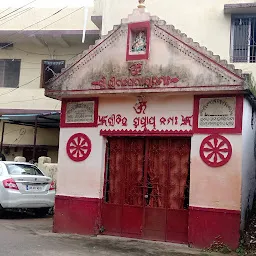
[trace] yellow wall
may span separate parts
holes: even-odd
[[[20,81],[19,86],[21,87],[13,91],[13,88],[0,88],[0,109],[25,109],[48,110],[60,110],[60,101],[53,100],[44,96],[44,89],[40,87],[41,63],[42,59],[52,59],[52,56],[49,55],[49,51],[46,47],[44,48],[36,46],[32,44],[27,44],[23,43],[21,44],[15,44],[14,49],[2,50],[0,52],[0,59],[21,59]],[[66,60],[66,65],[72,62],[71,58],[84,50],[88,46],[81,44],[72,47],[64,48],[60,46],[55,46],[50,48],[50,52],[54,52],[53,59],[62,60]],[[21,50],[27,51],[23,53]],[[29,82],[34,79],[35,81]]]
[[[28,30],[37,30],[41,33],[45,30],[83,30],[84,24],[84,8],[77,10],[80,8],[67,8],[50,18],[47,18],[65,6],[58,8],[34,8],[27,12],[17,17],[5,18],[1,19],[0,24],[0,30],[6,30],[13,34],[12,30],[20,30],[19,34],[15,34],[11,36],[2,34],[0,36],[1,42],[14,42],[14,47],[0,50],[0,59],[21,59],[21,68],[20,73],[19,88],[0,88],[0,114],[5,114],[7,110],[13,110],[14,114],[16,109],[23,110],[30,110],[31,114],[35,110],[60,110],[61,104],[59,101],[44,97],[44,89],[40,87],[41,66],[42,60],[65,60],[67,65],[72,63],[72,58],[84,50],[88,48],[88,43],[82,44],[82,33],[78,36],[70,36],[73,43],[68,47],[64,47],[53,40],[51,41],[52,36],[46,35],[46,41],[50,40],[51,44],[47,47],[41,45],[34,41],[22,32]],[[7,125],[5,131],[4,140],[4,144],[27,145],[33,145],[33,128],[23,126]],[[38,129],[37,144],[42,145],[58,146],[59,134],[59,129]],[[91,22],[91,16],[94,8],[90,8],[88,13],[86,30],[95,30],[99,29]],[[50,150],[48,154],[53,158],[53,162],[57,162],[57,150]],[[15,10],[15,8],[9,9],[4,13],[5,8],[0,9],[1,17]],[[8,156],[9,160],[18,155],[23,155],[18,152],[13,152]],[[20,129],[25,129],[27,133],[23,136],[19,135]],[[35,25],[31,25],[45,18],[45,20]],[[90,36],[87,37],[90,41]]]
[[[3,144],[6,146],[10,146],[10,153],[5,155],[6,159],[12,161],[17,156],[23,156],[23,150],[24,146],[33,145],[34,135],[34,127],[23,126],[11,124],[6,124],[5,127]],[[38,128],[37,135],[37,139],[36,146],[56,146],[54,147],[48,147],[48,157],[50,157],[53,163],[58,163],[58,155],[59,135],[59,129],[54,128],[46,129]],[[0,128],[0,134],[2,134],[2,122]]]
[[[6,124],[5,126],[4,135],[4,139],[3,143],[5,144],[16,145],[33,145],[34,135],[34,127],[27,126],[23,126],[11,124]],[[59,129],[53,128],[48,129],[44,128],[38,128],[37,133],[37,145],[41,145],[58,146],[59,140]],[[2,124],[1,127],[0,131],[2,134]]]

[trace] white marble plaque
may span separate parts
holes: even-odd
[[[78,102],[69,102],[67,103],[66,112],[66,123],[88,123],[86,124],[94,123],[94,111],[95,105],[94,101],[80,101]]]
[[[221,97],[219,98],[201,98],[199,102],[198,128],[235,128],[236,105],[236,97]]]

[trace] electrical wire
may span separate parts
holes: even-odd
[[[18,34],[22,34],[23,31],[29,28],[42,22],[54,16],[59,13],[66,8],[67,8],[67,6],[63,8],[58,10],[58,11],[53,13],[52,15],[48,16],[45,18],[41,20],[26,27],[21,30],[18,31],[20,32],[16,32],[9,35],[9,37],[11,37]],[[8,46],[16,42],[13,42],[9,43],[9,44],[2,47],[0,49],[6,48]],[[38,31],[40,31],[39,29]]]
[[[40,97],[42,98],[36,98],[28,100],[24,100],[14,101],[4,102],[2,103],[1,101],[0,105],[5,104],[13,103],[20,102],[27,102],[37,100],[41,100],[46,98],[44,97]]]
[[[5,12],[11,8],[12,7],[9,7],[4,10],[5,11],[0,12],[0,14],[4,13]]]
[[[21,63],[25,63],[35,65],[40,65],[43,63],[41,62],[37,62],[39,63],[26,61],[21,60]],[[74,53],[72,57],[67,60],[64,61],[67,62],[68,62],[74,58],[78,55],[82,53],[84,51],[80,51],[82,52]],[[5,53],[8,57],[10,59],[16,59],[10,55],[11,54],[7,52],[9,51],[5,51]],[[62,55],[55,54],[54,55],[58,57],[58,56],[62,56]],[[65,56],[67,55],[63,55],[64,56]],[[28,67],[27,69],[29,69]]]
[[[37,55],[44,56],[48,55],[47,56],[51,54],[47,53],[40,53],[32,52],[21,49],[17,47],[13,47],[14,49],[24,52],[28,54]],[[53,54],[56,56],[67,56],[74,55],[77,53],[69,53],[65,54]]]
[[[33,7],[29,8],[28,8],[23,11],[19,13],[14,15],[15,16],[9,17],[12,19],[9,19],[2,23],[0,23],[0,27],[1,26],[11,21],[16,18],[33,9]]]
[[[43,27],[30,34],[25,35],[28,37],[35,35],[38,32],[51,25],[67,17],[80,10],[85,7],[81,7],[75,10],[76,11],[70,12],[70,13],[66,15]],[[2,46],[4,47],[0,47],[0,50],[5,48],[9,46],[10,45],[14,44],[16,42],[12,42],[8,43],[9,44]],[[59,11],[54,14],[44,19],[45,20],[48,19],[53,16],[57,14]],[[12,35],[16,34],[20,34],[20,32],[21,32],[27,28],[29,27],[27,27],[23,29],[19,32],[12,34]],[[36,23],[38,23],[42,21],[44,20],[42,20],[38,22]],[[61,9],[63,9],[67,8],[65,7],[63,8]],[[33,25],[29,26],[30,27]]]
[[[18,87],[12,89],[12,90],[5,93],[0,94],[0,97],[8,94],[16,90],[29,84],[33,82],[42,76],[41,75],[37,76],[37,77],[22,85],[18,85]],[[82,9],[84,7],[81,7],[72,12],[53,22],[40,29],[35,32],[37,32],[57,22],[65,18]],[[68,61],[67,59],[67,62],[75,57],[76,56],[72,56]],[[37,33],[32,33],[35,34]],[[2,49],[1,47],[0,49]]]
[[[0,97],[8,94],[20,88],[29,84],[33,82],[42,76],[41,75],[37,76],[37,77],[22,85],[18,85],[18,87],[14,88],[11,90],[5,93],[0,94]]]
[[[7,92],[0,94],[0,97],[8,94],[16,90],[29,84],[33,82],[42,76],[41,75],[41,74],[38,76],[26,83],[21,85],[18,85],[18,87],[14,88],[11,90]],[[74,58],[76,56],[72,56],[71,58],[67,60],[67,62]],[[10,103],[12,102],[7,102]],[[5,104],[7,104],[6,102]]]
[[[31,4],[32,3],[36,2],[38,0],[34,0],[18,8],[13,11],[12,11],[9,13],[1,17],[0,16],[0,20],[5,17],[11,14],[16,12],[21,9]]]
[[[11,15],[6,17],[0,20],[2,21],[7,20],[16,16],[17,15],[19,15],[25,11],[31,8],[34,8],[32,7],[28,7],[28,8],[21,10],[16,13],[11,14]]]

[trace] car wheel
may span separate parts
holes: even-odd
[[[37,217],[45,217],[49,212],[50,208],[37,208],[39,209],[35,209],[34,212]]]
[[[49,215],[53,216],[54,214],[54,207],[51,207],[49,211]]]
[[[1,205],[0,207],[0,218],[3,218],[5,213],[4,207],[3,209]]]

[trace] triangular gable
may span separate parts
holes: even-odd
[[[115,26],[107,35],[96,41],[95,45],[89,47],[89,49],[77,56],[73,64],[65,69],[46,86],[46,95],[54,98],[69,97],[77,95],[91,95],[115,93],[164,92],[193,91],[223,91],[244,90],[244,81],[241,70],[236,69],[226,61],[215,55],[177,30],[172,26],[168,25],[162,20],[155,16],[151,16],[142,9],[135,9],[132,15],[129,15],[128,19],[123,19],[121,25]],[[140,29],[145,30],[147,47],[143,49],[144,53],[134,54],[130,51],[129,44],[134,45],[134,37],[132,33],[137,36]]]

